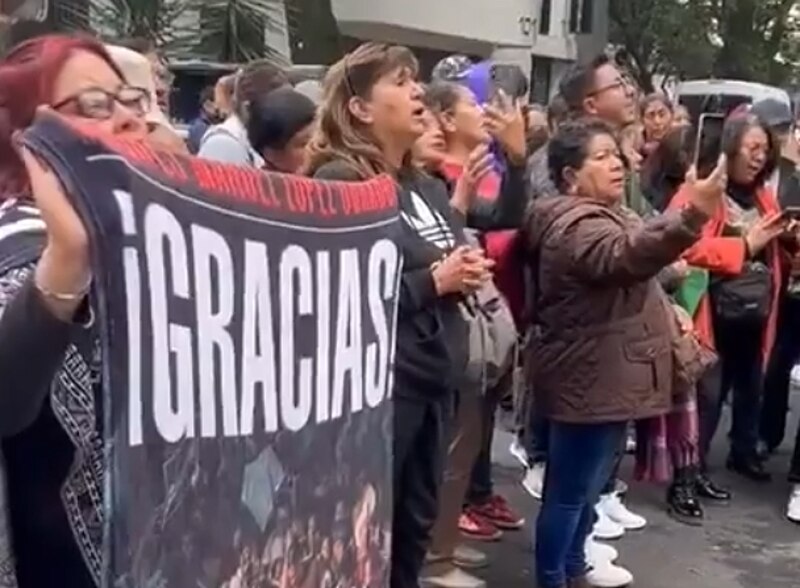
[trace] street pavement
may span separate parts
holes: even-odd
[[[627,500],[633,511],[646,517],[649,523],[643,531],[629,533],[615,544],[621,554],[619,562],[635,575],[635,588],[800,588],[800,527],[787,521],[784,516],[789,487],[785,479],[794,438],[794,428],[787,436],[787,442],[769,464],[776,478],[770,485],[758,485],[729,474],[724,470],[726,421],[722,423],[713,455],[714,479],[732,489],[735,498],[729,507],[706,508],[706,523],[699,528],[682,525],[667,517],[664,505],[664,487],[632,483]],[[527,518],[525,529],[518,532],[507,533],[499,543],[473,545],[489,554],[491,565],[480,574],[491,588],[535,588],[531,554],[532,528],[538,509],[538,503],[524,491],[519,483],[523,472],[508,450],[512,435],[498,428],[493,451],[494,473],[497,492],[506,497]],[[627,457],[622,479],[629,480],[633,457]],[[798,420],[796,411],[790,418],[791,422]],[[793,403],[800,407],[800,397]]]

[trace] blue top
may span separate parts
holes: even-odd
[[[200,115],[191,122],[188,132],[188,139],[187,141],[189,149],[192,154],[197,154],[199,150],[202,139],[211,124],[203,115]]]

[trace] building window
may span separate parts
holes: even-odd
[[[549,103],[551,91],[552,65],[552,60],[534,56],[532,61],[531,84],[531,90],[530,94],[531,100],[535,103],[545,106]]]
[[[578,29],[578,24],[580,12],[580,0],[570,0],[569,25],[569,29],[570,33],[576,33]]]
[[[552,0],[542,0],[539,27],[539,34],[544,35],[549,35],[550,33],[551,22]]]
[[[582,7],[579,27],[580,25],[579,32],[582,34],[589,34],[592,32],[593,12],[593,0],[582,0]]]
[[[569,25],[569,29],[571,33],[588,34],[592,32],[593,10],[593,0],[571,0],[570,4]]]

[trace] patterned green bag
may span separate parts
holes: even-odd
[[[693,318],[701,301],[708,289],[709,281],[709,275],[707,270],[692,267],[684,280],[675,295],[675,301],[690,314]]]

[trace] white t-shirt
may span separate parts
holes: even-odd
[[[261,168],[264,163],[263,159],[251,146],[248,139],[246,128],[238,116],[232,115],[221,124],[210,127],[201,140],[198,156],[207,159],[237,165]]]

